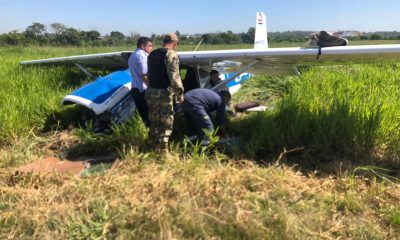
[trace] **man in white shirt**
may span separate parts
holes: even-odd
[[[129,69],[132,77],[131,89],[131,93],[136,105],[138,112],[147,127],[149,121],[148,112],[148,108],[147,103],[145,99],[145,92],[147,88],[148,81],[147,74],[148,69],[147,64],[147,58],[153,47],[151,38],[146,37],[139,37],[137,44],[137,48],[131,55],[128,62]]]

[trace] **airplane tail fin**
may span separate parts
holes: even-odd
[[[267,31],[266,17],[264,13],[262,12],[257,12],[256,19],[255,36],[254,45],[254,49],[264,49],[268,48],[268,44]]]

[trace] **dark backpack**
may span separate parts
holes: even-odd
[[[326,47],[340,46],[344,46],[348,45],[348,43],[347,39],[340,37],[336,36],[325,31],[321,31],[319,32],[310,34],[308,37],[310,39],[308,44],[311,46]]]

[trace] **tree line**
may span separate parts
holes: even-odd
[[[0,35],[0,46],[29,46],[33,45],[44,46],[114,46],[127,45],[134,46],[141,34],[133,34],[130,36],[126,36],[122,33],[118,31],[113,31],[103,36],[97,31],[93,30],[89,31],[83,31],[70,27],[68,27],[61,23],[53,23],[48,26],[37,22],[34,22],[23,31],[21,32],[15,30]],[[247,32],[235,33],[229,30],[225,32],[198,34],[191,35],[185,34],[181,34],[177,29],[176,33],[180,38],[180,44],[198,44],[201,40],[203,44],[250,44],[254,43],[255,28],[251,27]],[[313,31],[286,31],[282,32],[272,32],[268,33],[268,40],[271,42],[306,42],[306,36]],[[395,31],[391,32],[385,32],[363,33],[349,38],[349,40],[400,40],[400,32]],[[156,42],[162,42],[163,35],[152,34],[150,37]]]

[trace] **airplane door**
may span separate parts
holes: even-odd
[[[196,69],[192,67],[188,66],[181,66],[181,77],[184,73],[185,76],[181,79],[183,79],[183,83],[184,91],[185,93],[193,89],[199,88],[200,86],[198,79],[198,75]],[[186,73],[183,72],[186,71]]]

